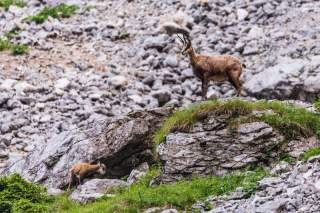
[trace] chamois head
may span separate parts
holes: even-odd
[[[183,50],[180,52],[184,55],[191,54],[189,53],[193,52],[193,50],[192,46],[191,41],[188,36],[187,37],[184,33],[183,36],[183,40],[177,33],[178,38],[179,38],[183,45]]]
[[[105,164],[100,164],[102,163],[98,162],[99,170],[98,168],[98,173],[102,175],[104,175],[106,172],[106,168]]]

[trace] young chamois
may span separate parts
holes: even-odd
[[[77,178],[79,186],[81,184],[81,180],[86,177],[94,174],[97,173],[102,175],[106,173],[106,168],[104,164],[102,164],[99,162],[98,164],[82,163],[78,163],[76,164],[70,169],[69,174],[69,180],[68,191],[70,190],[71,186],[75,180]]]
[[[242,83],[240,78],[242,71],[246,66],[237,58],[233,56],[229,55],[222,55],[212,56],[200,55],[196,54],[193,48],[190,40],[187,36],[183,34],[183,39],[177,34],[178,38],[180,39],[184,46],[184,48],[181,53],[184,55],[188,55],[190,60],[191,65],[194,73],[197,77],[201,79],[202,83],[202,99],[206,99],[207,92],[208,88],[209,81],[228,81],[234,86],[237,91],[237,96],[241,95]]]

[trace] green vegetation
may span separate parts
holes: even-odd
[[[22,7],[26,6],[26,3],[22,0],[0,0],[0,7],[2,7],[6,9],[4,10],[8,10],[11,5],[16,5],[14,6]]]
[[[33,213],[47,212],[49,209],[49,202],[52,202],[50,198],[46,193],[46,190],[40,186],[35,185],[26,181],[16,174],[11,174],[13,175],[2,177],[0,179],[0,212],[9,213],[13,212],[14,213],[18,213],[22,212]]]
[[[61,4],[55,7],[45,7],[44,9],[34,16],[30,16],[25,19],[26,21],[31,22],[35,22],[38,24],[42,23],[47,20],[49,16],[53,17],[54,18],[68,18],[75,14],[75,13],[78,8],[79,7],[75,5],[71,5]]]
[[[167,134],[171,132],[180,131],[186,131],[191,128],[193,124],[207,117],[211,114],[215,116],[224,115],[228,115],[232,127],[242,122],[263,121],[267,123],[279,131],[288,139],[300,137],[307,137],[313,135],[315,135],[320,138],[320,116],[316,114],[289,104],[285,104],[278,101],[266,101],[250,102],[239,100],[233,100],[225,102],[220,102],[215,100],[195,104],[188,108],[177,112],[173,114],[166,120],[161,128],[155,133],[154,140],[155,144],[159,144],[164,141]],[[272,110],[272,112],[268,112],[257,115],[249,114],[254,110],[261,111]],[[235,119],[239,117],[242,119]]]
[[[320,155],[320,147],[315,147],[317,148],[312,148],[305,152],[301,155],[301,160],[305,162],[307,162],[309,158],[313,157],[314,156]]]
[[[318,101],[315,101],[314,105],[316,109],[316,110],[320,112],[320,100],[316,100]]]
[[[238,187],[243,187],[249,194],[255,191],[256,187],[256,182],[263,178],[266,174],[265,171],[260,168],[254,171],[250,171],[235,175],[231,175],[223,177],[213,177],[205,178],[195,177],[190,180],[183,180],[173,184],[164,184],[157,186],[149,186],[149,182],[153,177],[158,175],[159,171],[160,170],[154,169],[138,183],[134,184],[127,188],[119,189],[116,193],[115,197],[108,198],[106,197],[85,206],[82,206],[71,202],[64,196],[58,197],[53,206],[55,212],[77,213],[80,212],[84,213],[133,212],[141,212],[141,209],[158,206],[160,207],[171,206],[180,209],[190,210],[191,205],[200,200],[205,200],[210,195],[221,195],[233,191]]]
[[[28,51],[28,47],[26,45],[14,44],[13,44],[11,48],[11,51],[13,55],[19,55],[26,54]]]
[[[295,163],[295,159],[291,156],[287,154],[282,154],[280,157],[280,161],[284,161],[290,164],[294,164]]]
[[[12,42],[7,38],[0,38],[0,51],[11,50],[11,53],[14,55],[19,55],[26,54],[28,51],[28,47],[25,45],[19,44],[15,44]]]

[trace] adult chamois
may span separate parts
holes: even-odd
[[[177,34],[178,37],[181,41],[184,47],[181,53],[184,55],[188,55],[190,60],[191,65],[194,73],[197,77],[201,79],[202,83],[202,99],[206,99],[207,92],[208,88],[209,81],[229,81],[234,87],[237,91],[237,96],[240,96],[242,87],[242,83],[240,79],[243,69],[247,67],[236,57],[229,55],[218,55],[214,56],[200,55],[196,54],[192,46],[191,41],[188,36],[183,34],[183,39]]]

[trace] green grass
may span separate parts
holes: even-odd
[[[315,101],[314,105],[316,109],[316,110],[320,112],[320,100],[316,100],[318,101]]]
[[[307,160],[314,156],[320,155],[320,147],[315,147],[317,148],[312,148],[305,152],[301,155],[301,160],[305,162],[309,161]]]
[[[215,100],[195,104],[188,108],[174,113],[165,121],[163,125],[156,133],[154,137],[154,143],[157,145],[165,141],[166,135],[171,132],[180,131],[187,131],[191,128],[193,124],[207,117],[211,114],[215,116],[224,115],[228,115],[234,126],[235,118],[242,117],[241,121],[262,121],[267,123],[280,132],[288,139],[300,137],[308,137],[312,135],[315,135],[320,138],[320,115],[308,111],[302,108],[299,108],[292,105],[282,103],[279,101],[266,101],[250,102],[239,100],[233,100],[225,102],[220,102]],[[265,113],[260,116],[249,115],[254,110],[272,110],[274,113]],[[245,120],[242,116],[248,116]]]
[[[284,161],[290,164],[294,164],[295,163],[295,159],[291,156],[287,154],[282,154],[280,157],[280,161]]]
[[[6,33],[5,33],[4,37],[8,39],[8,40],[12,40],[14,38],[18,35],[20,31],[18,29],[14,29],[10,31]]]
[[[11,51],[13,55],[19,55],[26,54],[28,51],[28,47],[25,45],[18,44],[14,44],[11,48]]]
[[[11,41],[6,38],[0,38],[0,51],[10,50],[13,55],[19,55],[26,54],[28,51],[28,47],[25,45],[12,43]]]
[[[36,213],[47,212],[49,209],[49,203],[53,201],[47,194],[45,189],[42,187],[31,183],[26,181],[16,174],[13,174],[9,176],[0,177],[0,212],[7,213],[21,213],[19,212]]]
[[[4,10],[8,10],[11,5],[16,5],[14,6],[22,7],[26,6],[26,3],[22,0],[0,0],[0,7],[2,7],[6,9]]]
[[[139,212],[143,209],[151,207],[157,207],[172,206],[175,208],[182,210],[190,210],[191,205],[200,200],[204,200],[211,195],[222,195],[233,191],[238,187],[243,187],[249,194],[255,191],[256,187],[256,182],[263,178],[266,174],[264,170],[258,169],[255,171],[251,171],[238,174],[230,175],[223,177],[213,177],[205,178],[195,177],[191,180],[185,180],[172,184],[164,184],[157,186],[149,186],[149,183],[152,178],[158,174],[159,170],[154,170],[145,177],[138,183],[134,184],[127,188],[121,189],[116,192],[116,196],[111,198],[103,198],[95,202],[83,206],[74,203],[67,199],[66,196],[58,197],[53,206],[54,212],[77,213],[79,212],[84,213],[135,212]]]
[[[30,16],[24,19],[28,22],[34,22],[38,24],[42,23],[47,20],[49,16],[55,18],[68,18],[75,14],[75,13],[78,8],[79,7],[75,5],[71,5],[61,4],[55,7],[46,7],[41,11],[37,14],[33,16]]]

